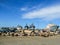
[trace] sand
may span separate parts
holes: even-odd
[[[30,36],[26,37],[12,37],[8,36],[4,37],[5,36],[0,36],[0,45],[60,45],[60,35],[58,35],[56,36],[44,37],[37,36],[33,36],[29,37]]]

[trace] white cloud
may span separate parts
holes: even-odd
[[[21,11],[26,11],[26,12],[36,9],[38,10],[43,4],[39,4],[39,6],[38,4],[36,8],[36,6],[31,7],[27,6],[20,8]],[[37,9],[37,7],[38,7],[38,8]]]
[[[27,10],[26,6],[25,8],[20,8],[21,11],[26,11]]]
[[[35,6],[31,8],[27,7],[20,8],[21,11],[29,11],[37,8]]]
[[[23,15],[22,18],[27,19],[39,18],[43,18],[43,20],[53,20],[59,18],[60,18],[60,5],[55,5],[57,6],[51,6],[43,8],[38,10],[34,10]]]

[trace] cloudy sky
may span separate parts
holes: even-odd
[[[60,1],[58,0],[0,0],[0,26],[15,26],[19,24],[20,25],[25,26],[25,24],[31,25],[29,24],[35,23],[33,24],[37,27],[35,28],[45,28],[47,24],[53,23],[54,24],[60,25]]]

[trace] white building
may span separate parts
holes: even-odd
[[[57,27],[57,25],[53,24],[48,24],[46,28],[46,30],[50,30],[48,31],[52,30],[50,31],[55,31]]]

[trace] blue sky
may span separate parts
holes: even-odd
[[[27,24],[29,25],[33,23],[35,23],[33,24],[37,27],[35,28],[45,28],[47,24],[48,26],[49,23],[53,23],[59,25],[60,25],[60,0],[0,0],[0,26],[17,26],[18,24],[24,26]]]

